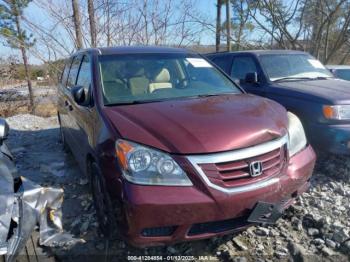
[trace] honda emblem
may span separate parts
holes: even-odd
[[[260,161],[254,161],[249,164],[249,168],[250,174],[252,177],[256,177],[262,175],[263,171],[262,162]]]

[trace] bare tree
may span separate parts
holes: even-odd
[[[217,9],[216,22],[216,52],[218,52],[220,48],[221,32],[221,14],[222,4],[222,0],[217,0],[216,9]]]
[[[231,19],[231,10],[230,1],[228,0],[226,0],[226,31],[227,47],[227,51],[231,51]]]
[[[79,9],[79,7],[78,0],[72,0],[73,18],[75,30],[76,38],[76,45],[77,49],[81,49],[83,46],[83,40],[81,28],[80,7]]]
[[[91,43],[92,47],[96,47],[96,25],[95,18],[94,1],[92,0],[87,0],[88,4],[88,9],[89,19],[90,27]]]

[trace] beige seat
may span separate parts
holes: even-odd
[[[149,79],[145,76],[144,69],[137,65],[130,65],[129,68],[129,72],[133,75],[129,78],[128,83],[131,93],[134,96],[146,94],[148,93]]]
[[[130,95],[130,91],[127,86],[127,84],[123,80],[116,77],[116,73],[110,70],[106,70],[103,72],[105,72],[103,76],[103,87],[104,97],[107,103],[110,103],[119,99],[124,96],[128,96]]]
[[[153,82],[149,84],[149,92],[151,93],[158,89],[172,88],[172,85],[170,81],[170,75],[169,71],[165,68],[163,68],[156,76],[153,81]]]

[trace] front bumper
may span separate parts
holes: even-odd
[[[200,183],[190,187],[141,186],[128,183],[124,184],[124,203],[127,225],[124,234],[128,242],[136,246],[164,245],[183,241],[207,238],[216,235],[222,235],[236,230],[240,230],[248,226],[246,219],[258,201],[282,204],[285,208],[292,204],[294,199],[308,188],[310,178],[312,174],[316,158],[313,148],[309,146],[290,159],[286,173],[279,176],[278,182],[255,190],[232,194],[223,192],[210,188],[200,186]]]
[[[314,148],[321,151],[326,152],[337,154],[341,154],[350,155],[350,125],[335,125],[317,124],[313,124],[308,127],[308,139]]]

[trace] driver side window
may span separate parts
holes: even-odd
[[[243,57],[238,57],[234,58],[232,65],[230,76],[235,80],[245,80],[246,75],[249,73],[259,73],[256,71],[258,71],[254,60],[252,57],[246,56],[241,56]]]
[[[91,69],[90,64],[89,57],[85,55],[82,60],[81,63],[77,79],[77,81],[76,85],[78,86],[82,86],[84,90],[85,96],[85,100],[83,104],[86,105],[88,105],[90,101],[91,78]]]

